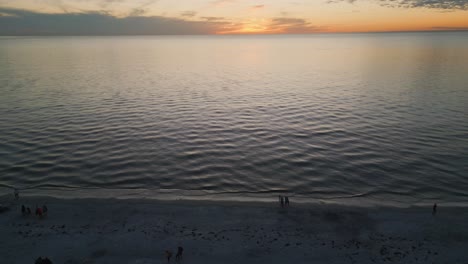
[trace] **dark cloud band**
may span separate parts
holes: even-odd
[[[227,22],[209,20],[197,21],[190,21],[178,18],[155,16],[147,17],[135,15],[122,18],[115,17],[109,14],[98,12],[76,13],[49,14],[15,9],[0,8],[0,35],[157,35],[212,34],[216,32],[218,28],[226,26]]]
[[[376,1],[385,6],[393,7],[408,8],[428,8],[434,9],[457,10],[468,10],[468,0],[372,0]],[[346,2],[353,3],[359,0],[331,0],[327,3]]]

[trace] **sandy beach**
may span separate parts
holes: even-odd
[[[178,246],[182,246],[184,251],[182,263],[362,263],[468,263],[468,211],[464,208],[446,208],[441,204],[436,215],[432,217],[431,208],[366,208],[321,204],[293,204],[288,208],[282,208],[275,202],[265,203],[189,201],[128,200],[110,199],[61,199],[46,197],[23,197],[11,206],[10,210],[0,214],[0,253],[2,263],[33,263],[38,256],[47,256],[55,263],[165,263],[164,250],[171,250],[175,255]],[[47,216],[41,219],[34,216],[21,216],[21,204],[34,208],[36,204],[47,204],[49,211]],[[173,256],[170,263],[177,263]]]

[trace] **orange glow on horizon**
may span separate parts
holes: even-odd
[[[110,24],[126,25],[113,30],[128,29],[129,34],[177,34],[293,34],[326,33],[381,32],[468,30],[468,5],[460,5],[444,9],[428,2],[423,6],[397,5],[404,0],[392,1],[373,0],[363,1],[298,1],[293,4],[289,1],[283,0],[253,2],[236,0],[182,0],[178,1],[168,0],[149,1],[145,0],[121,0],[117,1],[97,0],[38,1],[33,0],[4,1],[0,6],[0,18],[23,16],[23,11],[32,12],[28,19],[38,19],[37,24],[42,26],[40,19],[47,21],[67,21],[70,29],[79,28],[79,32],[85,32],[86,28],[80,28],[82,20],[75,18],[79,15],[92,14],[92,19],[99,19],[104,32]],[[17,31],[28,32],[30,20]],[[46,32],[55,25],[49,26],[39,31]],[[124,20],[130,17],[142,19],[137,23],[135,19]],[[58,15],[53,19],[40,17]],[[112,20],[116,23],[107,23]]]
[[[261,22],[248,20],[244,22],[233,24],[227,27],[222,27],[214,33],[219,35],[228,34],[296,34],[319,33],[348,33],[371,32],[390,32],[435,31],[468,30],[468,11],[455,11],[448,13],[439,13],[435,14],[427,12],[408,12],[408,14],[400,14],[397,16],[383,17],[378,21],[371,17],[361,17],[357,19],[350,17],[341,18],[337,19],[339,23],[334,23],[332,25],[321,27],[320,26],[307,28],[301,31],[290,31],[289,25],[276,25],[269,19],[265,19]],[[321,21],[321,24],[331,24],[327,20]]]

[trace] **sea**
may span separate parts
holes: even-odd
[[[15,187],[23,195],[46,195],[64,197],[91,197],[261,201],[278,201],[278,195],[288,195],[292,202],[330,202],[337,203],[415,205],[436,203],[468,206],[468,32],[417,32],[407,33],[205,36],[25,37],[0,37],[0,193],[10,195]]]

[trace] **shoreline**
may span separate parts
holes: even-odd
[[[206,201],[210,202],[249,203],[276,203],[279,195],[288,195],[296,204],[311,205],[317,204],[338,205],[356,207],[372,208],[377,207],[399,208],[422,207],[430,207],[435,203],[442,204],[446,207],[463,208],[468,208],[468,200],[459,199],[447,201],[443,198],[411,199],[411,197],[400,195],[384,195],[380,196],[364,195],[332,196],[326,197],[318,196],[314,197],[280,192],[256,193],[221,192],[178,190],[131,189],[109,189],[91,188],[87,189],[77,188],[64,189],[58,188],[31,188],[27,189],[20,189],[20,197],[44,197],[71,200],[76,199],[106,199],[163,201],[175,202],[179,201],[202,202]],[[13,198],[13,188],[2,188],[9,191],[0,192],[0,204]]]
[[[468,228],[465,223],[468,218],[468,212],[463,208],[439,206],[437,216],[431,216],[431,207],[410,207],[406,208],[384,207],[356,207],[331,204],[295,204],[293,199],[289,208],[280,208],[277,202],[194,201],[190,200],[166,201],[143,199],[62,199],[50,197],[20,197],[8,211],[0,214],[0,235],[4,238],[0,243],[0,254],[6,263],[33,263],[38,256],[47,256],[55,263],[168,263],[164,258],[164,250],[170,249],[175,253],[178,246],[184,247],[184,259],[181,263],[390,263],[467,263],[465,249],[468,245]],[[41,219],[34,216],[22,216],[20,210],[21,204],[31,206],[46,204],[49,209],[48,215]]]

